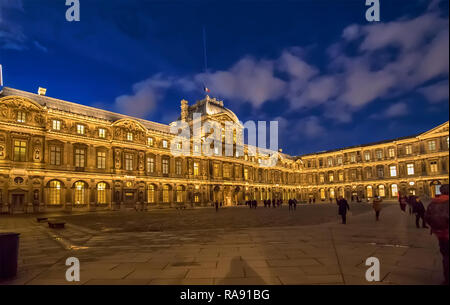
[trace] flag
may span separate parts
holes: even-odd
[[[204,91],[208,93],[211,91],[205,86],[204,87]]]
[[[2,65],[0,63],[0,86],[3,86],[2,69]]]

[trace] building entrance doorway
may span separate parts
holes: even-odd
[[[13,212],[23,212],[24,210],[25,195],[23,194],[12,194],[12,208]]]
[[[136,203],[135,196],[135,191],[133,190],[124,190],[124,204],[129,207],[134,207]]]

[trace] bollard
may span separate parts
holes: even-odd
[[[9,279],[15,277],[17,273],[18,257],[19,241],[19,237],[20,233],[7,232],[5,233],[0,233],[0,280]]]

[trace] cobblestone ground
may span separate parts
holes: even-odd
[[[352,204],[347,226],[340,224],[336,214],[336,206],[326,204],[313,206],[298,206],[296,212],[289,212],[287,208],[250,210],[246,208],[232,208],[222,209],[217,213],[211,208],[178,211],[174,210],[157,210],[146,212],[112,212],[57,216],[67,221],[65,229],[49,229],[45,223],[37,223],[32,216],[0,216],[0,231],[13,231],[21,233],[18,278],[0,284],[73,284],[65,281],[65,259],[75,255],[81,262],[81,281],[74,284],[295,284],[374,284],[365,280],[365,259],[372,256],[379,258],[381,266],[381,284],[439,284],[442,280],[441,258],[435,237],[430,235],[428,229],[416,229],[413,217],[400,211],[397,205],[386,205],[382,212],[381,221],[376,222],[370,206],[363,204]]]

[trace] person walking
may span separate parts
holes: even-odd
[[[214,204],[215,204],[215,208],[216,212],[218,212],[219,204],[217,200],[216,200]]]
[[[419,223],[420,219],[422,219],[422,228],[428,228],[426,225],[426,223],[424,217],[425,213],[425,209],[423,204],[415,195],[412,199],[412,211],[414,215],[415,213],[416,219],[416,227],[419,228],[420,228]]]
[[[449,238],[449,184],[445,184],[440,187],[441,195],[434,197],[428,206],[425,213],[425,219],[431,228],[431,233],[436,235],[439,245],[442,256],[444,279],[443,285],[449,285]]]
[[[375,212],[376,220],[376,221],[380,221],[379,220],[381,209],[381,204],[382,200],[380,196],[376,196],[373,200],[373,201],[372,205]]]
[[[403,195],[402,196],[399,192],[399,198],[398,200],[400,205],[400,209],[404,212],[406,211],[407,199],[407,197]]]
[[[347,210],[350,210],[350,208],[346,199],[341,196],[338,201],[337,206],[338,204],[338,214],[341,216],[342,220],[342,224],[346,224],[346,220]]]
[[[297,203],[298,203],[297,199],[294,198],[293,201],[294,212],[296,209]]]

